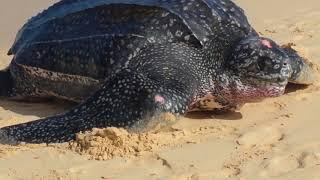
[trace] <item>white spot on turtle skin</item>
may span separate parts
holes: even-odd
[[[188,35],[183,38],[187,41],[191,40],[190,39],[190,35]]]
[[[38,50],[36,53],[37,54],[37,58],[40,59],[41,58],[41,54]]]
[[[174,24],[175,19],[174,21],[174,19],[170,19],[169,25],[171,28]]]
[[[175,34],[177,37],[181,37],[183,33],[182,31],[178,30],[177,30]]]
[[[148,40],[150,43],[155,43],[156,41],[155,42],[155,37],[153,36],[151,37],[149,37]]]
[[[169,15],[169,13],[167,12],[165,12],[161,14],[161,17],[165,17]]]
[[[162,27],[165,31],[168,27],[168,24],[164,24],[163,26],[162,24]]]
[[[113,65],[114,63],[114,59],[110,58],[110,64]]]

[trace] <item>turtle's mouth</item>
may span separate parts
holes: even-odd
[[[238,100],[235,100],[242,103],[251,103],[260,102],[264,99],[272,97],[276,97],[280,96],[284,93],[286,85],[287,85],[288,81],[286,80],[277,81],[268,79],[264,80],[260,79],[258,83],[254,83],[250,82],[251,83],[244,83],[245,88],[242,88],[238,86],[237,89],[238,94],[237,96]]]
[[[237,79],[226,86],[223,86],[218,93],[227,101],[231,104],[235,105],[239,104],[250,103],[260,102],[264,99],[272,97],[277,97],[283,94],[286,86],[288,82],[288,79],[279,77],[271,78],[260,78],[256,76],[246,76],[242,78]]]
[[[283,76],[279,75],[272,76],[264,76],[250,75],[245,78],[252,84],[256,84],[260,86],[277,86],[281,87],[282,86],[286,86],[288,82],[288,77]]]

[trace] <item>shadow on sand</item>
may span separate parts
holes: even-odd
[[[300,90],[304,90],[308,88],[309,87],[308,85],[296,84],[289,83],[286,87],[285,92],[285,94],[288,94],[293,93]]]
[[[63,100],[51,99],[42,99],[12,100],[5,98],[0,98],[0,107],[6,110],[8,110],[18,114],[25,115],[30,115],[42,117],[50,116],[64,112],[70,109],[77,104],[73,102]],[[185,116],[192,119],[212,119],[233,120],[238,120],[242,119],[242,114],[239,112],[222,112],[205,111],[201,112],[190,112]],[[292,84],[288,84],[285,94],[295,93],[294,92],[308,88],[308,86],[304,85]]]
[[[4,98],[0,98],[0,107],[6,110],[8,110],[21,115],[29,115],[43,117],[49,116],[61,113],[70,109],[77,104],[67,101],[52,99],[45,99],[34,101],[30,101],[26,100],[26,101],[19,100],[15,100]]]
[[[230,111],[226,112],[207,111],[206,111],[203,111],[199,112],[191,112],[186,115],[187,118],[194,119],[212,119],[229,120],[238,120],[242,119],[242,114],[239,112]]]

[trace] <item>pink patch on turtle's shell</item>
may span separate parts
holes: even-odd
[[[260,41],[262,42],[261,43],[265,46],[269,48],[272,48],[271,42],[265,39],[264,39]]]
[[[164,104],[165,102],[165,101],[164,97],[163,97],[159,95],[155,95],[154,99],[156,103]]]

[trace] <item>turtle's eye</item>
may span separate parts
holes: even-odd
[[[264,70],[268,68],[270,66],[272,66],[272,62],[271,64],[272,60],[268,57],[262,57],[258,59],[258,67],[260,70]]]
[[[245,69],[247,69],[247,71],[257,73],[260,71],[261,71],[261,69],[259,65],[260,64],[254,63],[253,63]]]

